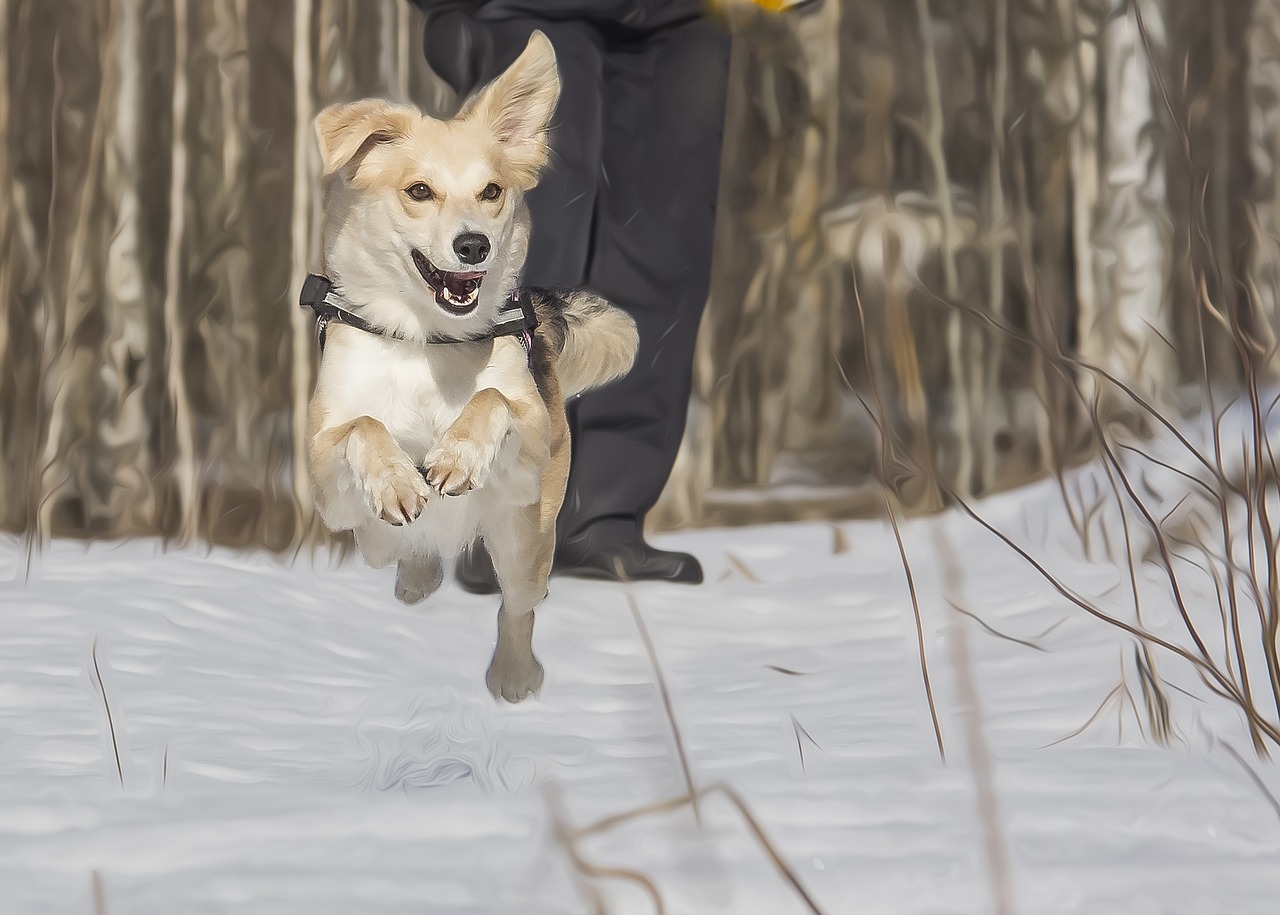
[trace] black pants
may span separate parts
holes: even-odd
[[[580,20],[516,19],[484,22],[488,46],[474,74],[486,82],[515,60],[535,27],[549,36],[557,54],[563,92],[551,127],[552,163],[529,197],[533,231],[523,279],[530,284],[588,288],[625,309],[637,322],[640,344],[635,366],[625,378],[574,399],[568,406],[574,456],[559,525],[559,542],[569,549],[588,547],[591,540],[634,536],[666,484],[684,431],[697,329],[708,293],[730,45],[727,34],[699,18],[644,33]]]

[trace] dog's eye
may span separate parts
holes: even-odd
[[[480,195],[482,200],[489,201],[497,200],[502,195],[502,188],[495,183],[489,183],[483,190]]]
[[[425,201],[430,199],[435,195],[429,186],[422,182],[418,182],[405,189],[405,193],[413,199],[417,201]]]

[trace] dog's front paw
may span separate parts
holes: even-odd
[[[543,685],[544,668],[530,650],[511,650],[500,643],[496,651],[486,674],[486,684],[495,699],[503,699],[512,703],[521,702],[531,694],[537,694]]]
[[[425,469],[426,478],[431,487],[443,495],[458,496],[483,486],[490,474],[497,452],[496,447],[467,438],[448,436],[426,457]]]
[[[391,525],[399,526],[411,523],[420,516],[432,494],[431,489],[417,468],[406,458],[379,467],[369,473],[363,481],[363,486],[373,514]]]

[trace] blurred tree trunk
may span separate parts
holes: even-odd
[[[14,260],[8,253],[17,242],[13,237],[16,218],[13,194],[14,182],[9,145],[12,112],[10,102],[9,76],[10,48],[10,13],[9,0],[0,0],[0,58],[4,63],[0,68],[0,302],[8,303],[14,294],[13,282]],[[9,436],[0,428],[0,528],[7,526],[7,510],[12,504],[17,467],[12,466],[9,460]],[[0,311],[0,358],[9,352],[10,341],[10,310],[7,304]],[[0,373],[0,403],[10,402],[17,393],[4,375]]]
[[[201,521],[200,468],[196,447],[193,410],[187,376],[188,333],[186,299],[189,250],[187,246],[189,151],[188,147],[190,76],[188,71],[190,42],[189,0],[174,0],[172,10],[174,76],[171,115],[169,206],[164,275],[165,291],[163,307],[164,366],[167,403],[173,432],[172,453],[167,456],[173,482],[171,511],[176,519],[175,526],[179,542],[188,543],[195,537]]]
[[[258,392],[264,380],[259,370],[260,317],[252,288],[248,241],[253,202],[251,167],[251,81],[248,0],[216,0],[202,5],[200,58],[193,72],[200,101],[193,178],[196,186],[219,186],[223,192],[215,199],[194,201],[199,215],[199,247],[208,253],[197,276],[191,303],[203,348],[202,366],[197,372],[207,380],[201,387],[207,401],[204,411],[227,419],[202,435],[210,466],[219,468],[218,482],[206,496],[209,527],[217,541],[239,544],[259,543],[263,535],[266,450],[263,437],[259,435]]]
[[[142,47],[142,13],[140,0],[113,0],[111,7],[112,54],[108,64],[111,74],[114,128],[105,148],[104,177],[113,226],[108,247],[103,305],[105,322],[102,380],[106,402],[99,432],[103,445],[95,475],[109,484],[105,492],[95,493],[95,511],[104,525],[119,517],[128,528],[140,525],[155,513],[156,497],[148,438],[149,426],[147,396],[152,374],[150,297],[141,256],[142,230],[140,184],[143,179],[141,156],[143,97],[139,68],[135,65]]]
[[[1280,356],[1276,353],[1280,334],[1280,170],[1276,167],[1280,159],[1280,0],[1254,0],[1250,26],[1247,31],[1247,84],[1249,140],[1248,151],[1253,173],[1253,186],[1251,190],[1253,234],[1248,271],[1257,335],[1266,349],[1257,362],[1273,374],[1280,373]]]
[[[317,170],[314,164],[313,139],[308,114],[316,109],[313,93],[313,59],[310,36],[312,17],[312,0],[294,0],[292,67],[294,95],[293,162],[290,290],[301,289],[311,263],[315,229],[313,215]],[[291,310],[290,385],[290,432],[291,454],[289,479],[293,495],[294,525],[291,544],[301,546],[314,516],[308,486],[305,452],[306,411],[312,380],[311,362],[313,342],[308,319],[300,308]]]
[[[744,1],[733,54],[712,291],[699,342],[686,446],[653,521],[660,526],[854,514],[880,509],[877,476],[886,475],[908,511],[937,507],[924,466],[979,494],[1064,466],[1086,453],[1088,423],[1054,354],[1083,355],[1151,393],[1171,392],[1178,381],[1240,377],[1239,344],[1226,329],[1237,312],[1266,333],[1260,363],[1272,368],[1280,315],[1279,0],[1197,5],[1138,0],[996,0],[983,4],[830,0],[779,16]],[[303,426],[316,352],[296,294],[317,253],[317,171],[310,120],[323,103],[377,92],[411,100],[442,116],[457,102],[423,62],[422,17],[406,0],[173,0],[0,0],[0,134],[0,525],[41,539],[51,535],[169,534],[278,549],[319,541],[305,476]],[[867,410],[879,393],[891,446],[885,467]],[[1133,12],[1142,9],[1157,60],[1149,61]]]
[[[1103,25],[1101,68],[1106,104],[1102,123],[1103,187],[1098,222],[1093,228],[1095,279],[1099,308],[1093,315],[1081,315],[1080,350],[1085,359],[1110,371],[1157,404],[1169,405],[1174,380],[1171,326],[1168,315],[1166,278],[1169,267],[1170,238],[1163,203],[1167,191],[1160,124],[1154,113],[1154,98],[1149,59],[1140,37],[1133,7],[1125,0]],[[1164,25],[1161,4],[1147,0],[1132,0],[1143,3],[1144,22],[1154,41],[1164,43]]]
[[[99,444],[94,436],[97,351],[94,338],[101,327],[91,284],[101,275],[103,254],[95,221],[101,216],[102,152],[110,127],[110,106],[105,104],[102,62],[114,36],[95,5],[79,15],[60,17],[53,51],[55,140],[53,154],[62,177],[76,179],[56,189],[50,209],[46,254],[41,359],[39,368],[41,421],[33,470],[35,506],[33,533],[41,543],[53,530],[58,515],[87,530],[93,530],[95,484],[92,479],[93,452]]]

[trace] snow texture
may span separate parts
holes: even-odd
[[[7,913],[137,915],[383,913],[587,913],[597,892],[611,914],[656,911],[636,881],[581,876],[555,832],[554,809],[569,827],[679,796],[686,790],[670,721],[629,600],[651,635],[696,785],[728,784],[737,790],[796,876],[826,914],[965,915],[998,911],[978,794],[980,747],[966,746],[964,672],[974,677],[995,800],[985,817],[1009,857],[1011,912],[1067,915],[1264,915],[1280,904],[1280,815],[1258,783],[1280,789],[1274,769],[1253,755],[1239,715],[1171,661],[1161,672],[1180,687],[1175,743],[1156,747],[1116,690],[1132,641],[1070,605],[1005,546],[960,514],[904,524],[905,548],[915,574],[947,760],[940,760],[923,690],[912,606],[892,530],[883,523],[803,524],[667,535],[658,542],[698,553],[709,575],[703,587],[613,585],[557,578],[539,614],[534,646],[548,671],[541,698],[515,707],[495,703],[483,686],[498,599],[466,595],[451,584],[415,608],[394,601],[393,574],[320,558],[289,563],[221,550],[162,552],[155,543],[53,544],[30,568],[16,541],[0,545],[0,910]],[[809,910],[724,796],[705,798],[700,828],[687,807],[637,817],[576,844],[588,863],[646,874],[672,913],[801,913]],[[1086,562],[1066,523],[1058,490],[1048,483],[982,502],[981,513],[1044,558],[1078,590],[1100,596],[1124,581],[1113,564]],[[1177,633],[1176,613],[1153,605],[1147,623],[1157,632]],[[973,662],[960,671],[955,649],[967,644]]]

